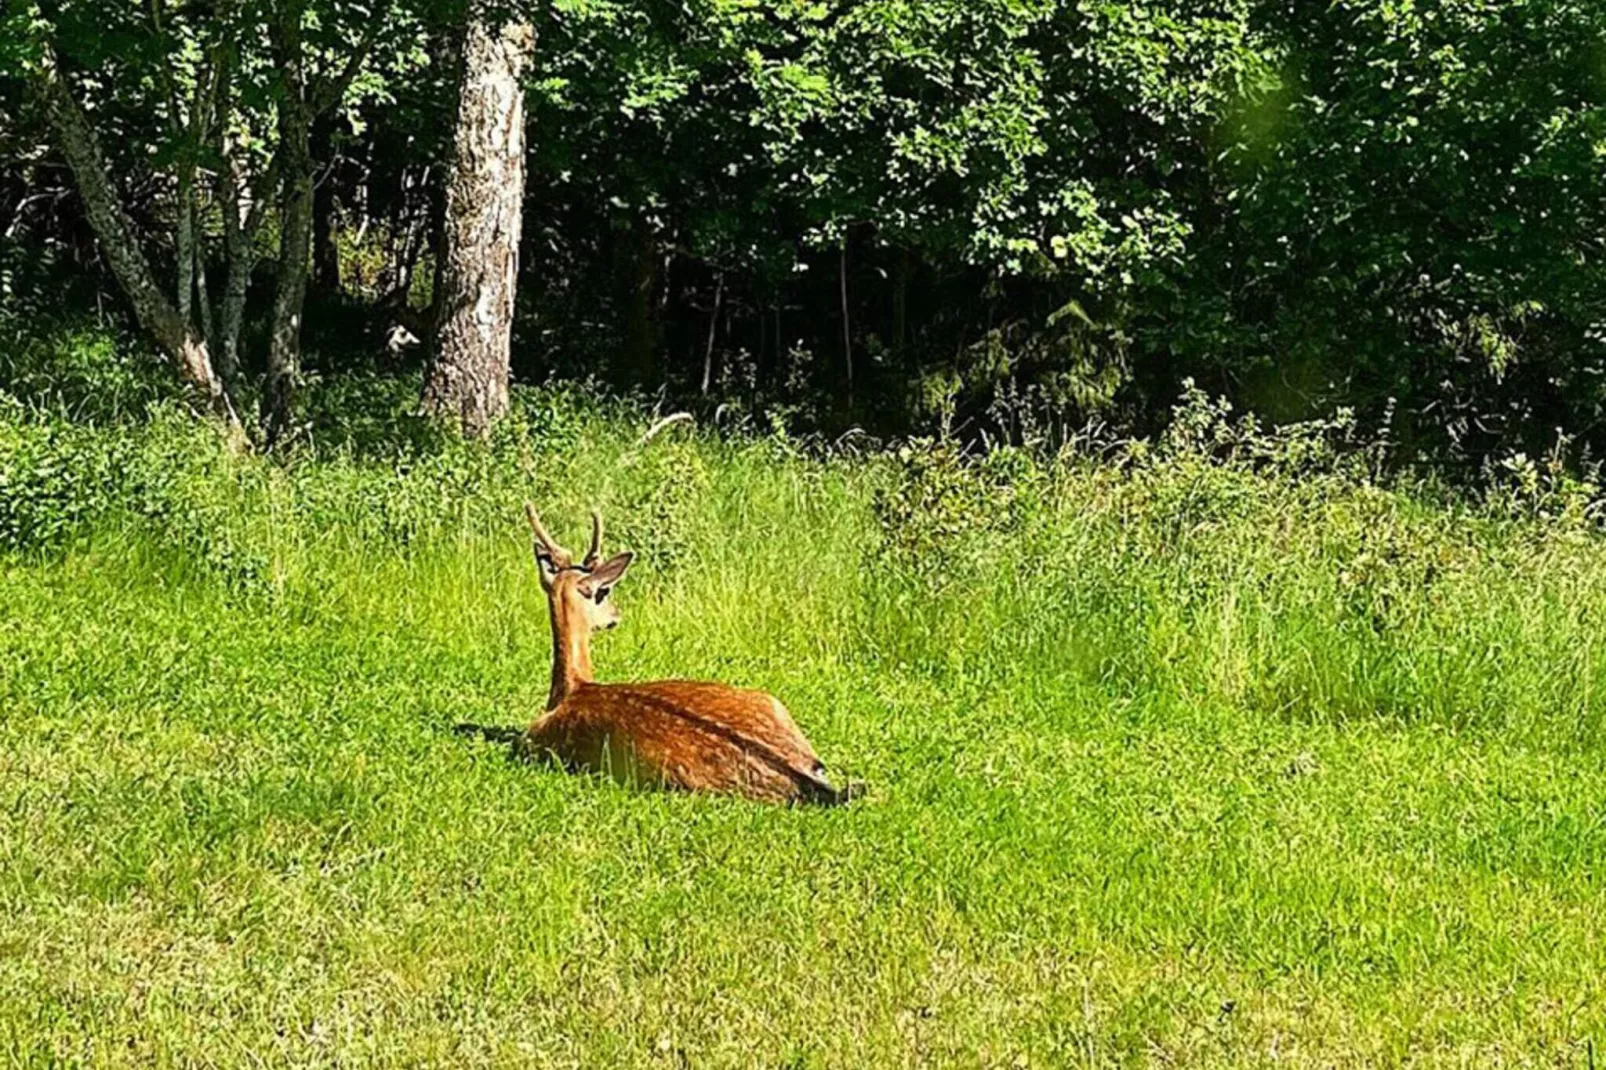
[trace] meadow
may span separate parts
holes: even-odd
[[[1039,455],[926,441],[883,453],[681,423],[641,443],[652,414],[569,389],[526,389],[489,447],[390,433],[406,422],[366,397],[372,423],[321,424],[276,458],[241,456],[164,402],[102,420],[13,402],[0,420],[0,1062],[18,1066],[1592,1066],[1606,1029],[1606,650],[1606,555],[1590,486],[1516,460],[1484,496],[1384,471],[1339,422],[1273,433],[1192,398],[1164,438]],[[769,689],[785,700],[829,764],[870,784],[869,797],[841,810],[777,809],[726,799],[642,792],[513,760],[506,747],[458,725],[517,728],[540,712],[550,659],[545,608],[518,511],[533,498],[560,538],[578,539],[589,504],[603,507],[611,545],[641,554],[618,596],[625,622],[596,645],[600,679],[703,676]]]

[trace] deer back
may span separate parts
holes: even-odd
[[[678,680],[633,684],[584,684],[532,727],[530,741],[555,753],[569,764],[639,781],[656,782],[689,790],[728,792],[769,799],[809,798],[830,787],[821,777],[822,764],[781,702],[766,693],[716,683]]]

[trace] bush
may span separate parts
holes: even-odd
[[[127,441],[114,434],[70,423],[55,417],[29,417],[16,400],[0,398],[0,549],[27,550],[59,546],[107,513],[121,497],[129,464]]]
[[[142,419],[154,403],[179,399],[183,394],[170,368],[144,348],[103,330],[69,325],[41,326],[0,315],[0,394],[8,395],[25,408],[80,422],[101,424]]]

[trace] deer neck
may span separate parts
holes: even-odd
[[[590,627],[579,608],[568,604],[568,599],[556,597],[550,601],[551,628],[553,647],[553,661],[547,710],[555,709],[581,684],[590,682],[594,679],[590,650]]]

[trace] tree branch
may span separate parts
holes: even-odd
[[[167,123],[170,135],[176,140],[183,135],[184,129],[179,117],[181,113],[176,85],[173,79],[170,65],[164,62],[160,65],[158,75],[162,84],[168,109]],[[156,34],[165,39],[166,35],[162,20],[162,0],[151,0],[151,20]]]
[[[392,5],[392,0],[386,0],[375,8],[366,31],[356,50],[350,56],[338,75],[322,77],[308,96],[309,118],[314,118],[340,103],[361,67],[371,53],[384,22]]]

